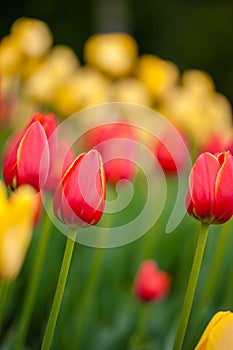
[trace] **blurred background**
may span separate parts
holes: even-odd
[[[233,2],[229,0],[221,1],[214,0],[198,1],[161,1],[147,0],[143,1],[135,0],[120,0],[116,1],[110,0],[68,0],[64,2],[60,0],[42,0],[38,1],[18,0],[1,0],[2,10],[0,14],[0,37],[8,34],[12,23],[19,17],[26,16],[41,19],[49,25],[54,37],[54,44],[65,44],[72,47],[82,62],[83,58],[83,47],[86,40],[92,33],[114,31],[123,31],[132,35],[138,42],[140,53],[152,53],[174,62],[182,70],[189,68],[195,68],[203,70],[211,75],[216,85],[216,90],[222,92],[233,104],[233,91],[232,87],[233,75]]]
[[[34,40],[38,31],[19,30],[19,22],[6,40],[2,41],[1,69],[5,75],[6,87],[3,95],[0,118],[0,151],[4,146],[10,134],[26,125],[24,116],[29,118],[36,111],[55,111],[59,121],[77,111],[94,104],[108,101],[109,95],[113,101],[131,102],[155,108],[188,135],[190,153],[194,159],[203,150],[214,153],[226,149],[233,150],[232,113],[228,99],[233,106],[233,1],[207,1],[103,0],[55,0],[1,0],[0,25],[0,38],[8,35],[15,20],[22,17],[29,17],[42,20],[49,26],[52,36],[45,26],[45,40]],[[169,298],[160,303],[152,303],[145,327],[149,342],[147,349],[171,349],[183,301],[196,241],[195,233],[199,229],[197,223],[186,216],[173,235],[164,235],[166,224],[175,202],[178,183],[165,167],[167,190],[165,209],[158,221],[147,234],[131,244],[118,248],[104,250],[78,245],[75,250],[69,278],[63,302],[63,308],[56,332],[53,349],[72,349],[125,350],[136,325],[143,307],[132,295],[132,283],[140,263],[145,259],[155,259],[161,269],[168,272],[172,278],[172,286]],[[213,227],[207,247],[189,332],[185,349],[193,349],[211,316],[219,310],[233,310],[233,284],[231,222],[223,232],[222,244],[219,236],[220,227]],[[59,272],[65,241],[65,237],[53,226],[37,292],[36,300],[26,342],[34,350],[39,349],[42,339]],[[42,226],[38,223],[22,271],[11,287],[5,307],[4,341],[14,342],[22,306],[18,301],[24,295],[41,236]],[[114,31],[127,32],[137,40],[121,36],[116,43],[116,54],[106,57],[105,50],[100,63],[96,58],[96,44],[86,40],[93,34]],[[139,204],[144,204],[146,193],[140,172],[134,180],[135,193],[130,211],[123,211],[119,220],[113,214],[111,225],[117,225],[132,216],[138,215]],[[156,152],[158,143],[141,135],[149,148]],[[61,44],[66,45],[74,50],[78,59],[68,47],[53,51],[55,46]],[[211,268],[217,253],[220,270]],[[215,271],[211,281],[218,281],[218,289],[211,286],[210,271]],[[140,57],[144,54],[155,54],[151,62]],[[108,192],[115,199],[115,187],[109,186]],[[203,293],[206,282],[210,281],[208,291],[210,295]],[[126,70],[122,72],[122,63],[126,62]],[[115,71],[109,63],[112,57]],[[209,298],[209,303],[206,308],[204,301]],[[134,71],[135,59],[138,66]],[[98,298],[92,298],[95,292]]]

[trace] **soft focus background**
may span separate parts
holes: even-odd
[[[105,92],[117,91],[115,98],[121,100],[120,88],[114,83],[125,79],[109,75],[106,80],[98,70],[90,73],[82,68],[90,63],[84,59],[84,49],[86,41],[92,34],[113,31],[127,32],[135,38],[139,48],[139,54],[153,54],[173,63],[172,67],[165,65],[165,87],[147,94],[141,85],[135,84],[135,100],[140,104],[145,96],[146,106],[156,107],[188,134],[190,146],[203,146],[205,150],[210,146],[233,147],[232,113],[229,102],[233,105],[233,1],[185,1],[93,0],[80,1],[68,0],[64,2],[52,0],[31,1],[25,0],[1,0],[0,27],[0,38],[8,35],[13,22],[20,17],[30,17],[42,20],[47,24],[53,34],[53,46],[60,44],[67,45],[75,51],[81,63],[81,69],[71,55],[71,71],[63,72],[68,85],[66,97],[60,85],[50,91],[56,95],[47,103],[47,94],[26,109],[24,103],[32,89],[24,89],[24,83],[38,63],[33,56],[25,56],[32,65],[20,64],[20,70],[13,71],[6,94],[6,116],[11,118],[11,95],[16,98],[16,108],[13,114],[13,124],[2,124],[0,149],[2,150],[8,137],[15,129],[22,130],[26,124],[24,118],[39,110],[47,112],[50,108],[63,118],[73,113],[73,101],[68,98],[81,92],[90,91],[83,106],[81,98],[76,101],[79,109],[90,105],[105,96]],[[142,344],[141,350],[171,349],[178,323],[194,252],[199,224],[187,216],[171,235],[164,234],[167,221],[174,205],[177,192],[177,178],[167,176],[167,193],[165,209],[157,222],[146,235],[131,244],[118,248],[102,250],[76,244],[69,276],[52,348],[58,350],[66,349],[69,342],[69,350],[85,349],[114,350],[130,349],[128,344],[138,325],[143,307],[132,294],[133,279],[140,264],[146,257],[156,260],[160,268],[171,275],[172,285],[168,298],[162,302],[151,304],[142,328],[146,335],[146,344]],[[212,226],[208,241],[184,350],[194,349],[206,324],[216,311],[228,309],[233,311],[232,246],[232,221],[224,226]],[[36,296],[36,300],[24,349],[39,349],[42,339],[54,293],[64,249],[65,236],[53,227]],[[18,277],[11,285],[7,298],[1,342],[14,342],[17,330],[23,300],[41,236],[43,215],[35,229],[35,233],[23,267]],[[122,212],[121,223],[132,215],[137,215],[138,206],[145,203],[144,177],[139,173],[134,180],[134,201],[128,212]],[[213,277],[214,283],[208,283],[209,287],[207,294],[203,294],[218,250],[218,261]],[[137,79],[148,85],[155,80],[144,72],[140,75],[137,70]],[[181,75],[186,69],[198,69],[208,73],[211,77],[197,73]],[[197,147],[196,151],[190,147],[190,154],[196,156],[201,150]],[[109,186],[108,195],[115,197],[114,187]],[[182,73],[177,81],[175,64]],[[174,70],[174,80],[170,81],[170,67]],[[121,95],[127,98],[128,84]],[[70,66],[58,60],[58,67]],[[18,80],[18,74],[23,77],[21,86]],[[135,72],[131,70],[126,76],[132,77]],[[207,139],[211,145],[202,145]],[[220,137],[218,145],[214,136]],[[66,112],[67,105],[72,112]],[[131,44],[126,45],[126,49],[131,48]],[[223,240],[219,238],[222,230]],[[68,102],[62,106],[59,102]],[[51,72],[51,83],[54,77]],[[36,82],[35,87],[41,86]]]
[[[43,0],[39,1],[17,0],[2,0],[0,18],[0,37],[8,34],[13,21],[19,17],[25,16],[38,18],[48,23],[54,36],[55,44],[65,44],[71,46],[76,52],[79,58],[82,59],[84,42],[92,33],[108,31],[125,31],[134,36],[138,43],[141,53],[153,53],[165,59],[171,60],[182,70],[188,68],[196,68],[206,71],[213,77],[218,91],[220,91],[233,102],[233,91],[232,87],[233,75],[233,4],[231,0],[220,1],[216,0],[196,1],[161,1],[147,0],[143,1],[137,0],[89,0],[83,1],[69,0],[65,1]]]

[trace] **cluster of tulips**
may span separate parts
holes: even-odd
[[[0,68],[2,91],[0,102],[1,133],[8,142],[3,142],[2,171],[3,180],[0,184],[0,216],[1,220],[0,239],[0,312],[1,340],[3,348],[19,350],[31,345],[44,350],[52,348],[63,348],[59,341],[63,326],[56,330],[59,313],[63,315],[63,295],[74,249],[80,230],[95,226],[101,231],[101,222],[105,217],[106,201],[113,192],[113,188],[119,183],[125,191],[129,180],[142,191],[140,202],[145,192],[137,165],[138,151],[136,145],[145,143],[171,186],[175,186],[179,173],[187,176],[188,152],[189,148],[193,164],[189,176],[187,198],[183,198],[188,214],[201,224],[194,256],[192,260],[193,247],[181,244],[195,234],[186,230],[196,230],[197,226],[189,222],[180,225],[182,234],[175,233],[166,236],[166,245],[159,235],[165,228],[156,223],[150,232],[130,247],[125,264],[132,264],[133,273],[128,275],[125,289],[126,300],[135,300],[141,309],[122,337],[123,341],[112,338],[110,345],[102,345],[101,338],[95,348],[153,349],[159,348],[179,350],[191,346],[198,350],[217,349],[227,350],[233,348],[233,314],[227,309],[233,306],[232,301],[225,311],[213,308],[210,295],[218,285],[217,278],[229,244],[230,220],[233,215],[233,134],[231,122],[231,109],[225,97],[216,92],[212,80],[206,73],[192,70],[183,73],[182,78],[174,64],[152,55],[137,56],[137,45],[134,39],[124,33],[115,33],[93,36],[87,42],[84,49],[86,66],[80,67],[77,58],[71,49],[63,46],[52,47],[52,36],[46,24],[38,20],[20,19],[12,26],[11,33],[0,42]],[[113,101],[137,104],[157,110],[165,116],[168,123],[174,123],[175,136],[168,127],[157,138],[132,123],[132,114],[129,122],[124,118],[92,128],[81,137],[85,152],[81,153],[77,144],[71,144],[68,136],[59,134],[59,126],[66,117],[86,107]],[[64,225],[67,238],[53,303],[50,296],[46,301],[49,310],[43,320],[38,321],[38,338],[33,341],[29,335],[30,324],[35,317],[34,311],[49,240],[49,235],[56,220]],[[70,324],[74,334],[68,333],[68,338],[74,336],[74,344],[66,345],[72,349],[90,348],[91,339],[82,340],[87,316],[91,314],[88,305],[95,300],[98,309],[96,286],[100,273],[104,250],[96,247],[97,254],[87,284],[80,292],[80,311],[83,318],[77,320],[77,339],[75,317]],[[196,304],[191,318],[196,288],[204,254],[209,227],[223,224],[215,251],[216,263],[212,266],[209,278],[205,274],[206,285],[198,295],[201,302]],[[29,271],[27,278],[23,278],[23,302],[17,309],[19,316],[11,309],[17,296],[13,289],[27,267]],[[166,329],[153,331],[154,327],[151,315],[154,305],[160,306],[153,319],[156,323],[165,314]],[[39,231],[40,235],[31,261],[27,259],[34,238],[33,231]],[[211,321],[205,330],[203,322],[192,340],[192,330],[200,321],[200,316]],[[105,273],[100,287],[106,289],[110,275]],[[120,262],[113,267],[110,261],[113,278],[120,278],[112,271],[120,269]],[[171,203],[175,196],[168,191],[167,201]],[[114,302],[123,295],[115,291]],[[161,254],[157,254],[156,245],[163,247]],[[180,305],[179,296],[181,292],[183,308],[179,309]],[[171,263],[161,269],[165,261],[170,259]],[[179,239],[175,242],[172,235],[178,235]],[[18,129],[9,137],[12,128]],[[72,313],[73,306],[69,306],[68,313]],[[179,253],[186,249],[186,256]],[[128,312],[134,314],[134,310],[129,308]],[[52,111],[45,115],[46,108]],[[53,256],[50,263],[58,258]],[[36,108],[38,113],[31,113]],[[79,284],[83,282],[80,275]]]

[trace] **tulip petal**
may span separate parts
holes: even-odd
[[[211,332],[211,331],[220,321],[226,314],[230,314],[230,312],[229,311],[225,312],[219,311],[221,312],[216,313],[210,321],[202,335],[196,347],[195,346],[195,350],[202,350],[206,349],[208,338]]]
[[[204,219],[213,217],[215,189],[215,183],[216,179],[220,166],[218,160],[215,156],[207,152],[200,155],[196,161],[194,165],[190,174],[189,182],[190,186],[190,193],[196,215],[203,220]]]
[[[45,132],[43,128],[39,122],[35,122],[27,129],[19,145],[17,156],[17,160],[18,182],[19,185],[26,183],[32,185],[38,192],[44,184],[47,176],[48,171],[49,159],[49,153],[47,145],[47,138]]]
[[[223,223],[229,220],[233,214],[233,158],[231,154],[226,152],[220,154],[221,158],[224,156],[224,158],[219,160],[223,162],[219,171],[216,179],[215,190],[215,201],[214,214],[217,219],[217,223]]]
[[[56,122],[55,117],[53,113],[46,114],[42,113],[37,113],[33,115],[33,116],[30,120],[26,128],[26,129],[36,122],[39,122],[43,128],[45,132],[49,144],[50,156],[50,171],[54,165],[56,160],[57,144],[56,126]]]
[[[13,190],[17,187],[17,153],[20,142],[23,136],[24,135],[20,135],[15,138],[15,135],[13,140],[10,144],[9,148],[7,148],[6,158],[4,162],[3,171],[3,177],[5,182],[7,186],[8,187]]]
[[[228,350],[233,349],[233,339],[232,335],[233,331],[233,314],[229,312],[230,313],[225,313],[222,318],[218,321],[217,325],[211,330],[208,341],[208,349],[213,350]]]
[[[102,215],[106,190],[102,164],[98,151],[91,151],[87,153],[80,155],[70,166],[64,175],[62,181],[56,190],[54,198],[54,213],[60,220],[67,224],[74,226],[84,226],[88,224],[97,224]]]
[[[39,122],[42,126],[45,131],[48,140],[56,129],[56,121],[53,113],[48,113],[50,114],[46,115],[42,113],[37,113],[35,114],[34,114],[27,126],[26,128],[27,128],[36,122]]]

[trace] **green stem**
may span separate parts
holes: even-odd
[[[75,349],[79,349],[82,343],[84,335],[84,330],[87,326],[88,321],[93,300],[93,295],[95,294],[96,286],[98,281],[98,277],[100,272],[105,250],[104,248],[95,248],[95,251],[92,263],[92,268],[85,287],[85,293],[83,293],[79,303],[80,306],[79,311],[79,318],[76,329],[76,334],[74,340],[73,345]]]
[[[140,305],[140,308],[139,313],[137,319],[137,321],[134,332],[130,338],[129,344],[127,348],[128,350],[132,350],[143,344],[144,341],[145,343],[146,337],[145,332],[147,323],[149,310],[151,309],[151,305],[149,304],[142,304],[144,305]]]
[[[203,294],[202,299],[200,305],[201,309],[203,309],[211,298],[213,296],[214,286],[216,283],[217,278],[221,264],[224,259],[224,255],[227,249],[228,244],[229,240],[228,241],[230,230],[230,222],[224,225],[223,225],[217,241],[215,254],[213,254],[214,258],[213,262],[208,278],[204,293]]]
[[[173,350],[181,350],[182,348],[187,326],[189,319],[193,301],[201,265],[205,247],[206,243],[209,225],[202,223],[200,232],[196,248],[195,254],[191,271],[187,288],[183,306],[182,310],[179,324],[175,340],[173,347]]]
[[[75,242],[74,237],[75,239],[75,235],[73,231],[72,238],[68,237],[67,240],[64,255],[57,285],[56,290],[47,325],[42,345],[41,350],[46,350],[50,349],[51,344],[56,324],[61,304],[63,296],[65,286],[68,274],[72,256],[73,251]]]
[[[84,288],[86,292],[82,294],[79,303],[78,302],[79,307],[79,311],[77,314],[77,324],[75,336],[73,340],[73,348],[79,349],[82,344],[84,335],[85,335],[84,330],[88,323],[90,312],[92,306],[93,298],[97,286],[103,260],[105,251],[105,248],[95,248],[91,266],[91,270],[87,280],[87,282]],[[103,218],[103,220],[105,227],[110,227],[112,220],[112,216],[108,216]],[[105,244],[106,237],[104,237],[99,240],[98,245],[101,246]],[[100,233],[102,229],[100,226],[99,231],[100,229]]]
[[[5,280],[1,282],[0,291],[0,332],[4,319],[4,313],[6,305],[7,295],[8,297],[8,291],[10,286],[12,282],[11,280]]]
[[[40,277],[46,250],[51,232],[51,226],[52,228],[51,221],[46,213],[45,216],[41,235],[39,239],[38,246],[36,249],[36,255],[33,263],[32,270],[30,273],[29,281],[24,300],[19,322],[19,326],[18,335],[16,341],[15,340],[16,349],[21,348],[25,341],[30,323],[34,305]]]

